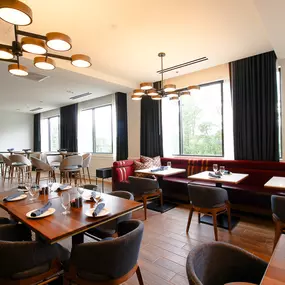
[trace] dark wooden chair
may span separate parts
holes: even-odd
[[[284,233],[285,229],[285,197],[274,195],[272,195],[271,198],[271,202],[272,214],[273,220],[275,224],[275,234],[273,251],[279,239],[281,234]]]
[[[267,266],[266,262],[250,253],[238,247],[222,242],[213,242],[211,243],[205,243],[196,247],[192,250],[190,252],[187,258],[186,267],[189,283],[191,285],[223,285],[232,282],[247,282],[251,284],[260,284]]]
[[[118,285],[128,280],[132,275],[136,273],[140,285],[144,285],[139,266],[137,263],[144,227],[142,222],[138,220],[130,220],[122,222],[118,225],[118,238],[110,240],[105,240],[98,242],[83,243],[78,245],[72,249],[69,265],[65,270],[64,279],[64,284],[95,285]]]
[[[200,217],[201,213],[203,214],[212,216],[213,220],[215,240],[218,241],[217,220],[217,215],[227,212],[228,218],[228,229],[231,233],[231,212],[230,203],[228,200],[228,195],[226,190],[222,188],[218,187],[201,186],[193,183],[188,183],[188,189],[190,204],[190,209],[186,231],[188,234],[192,218],[193,212],[196,211],[198,212],[198,221],[200,224]]]
[[[142,200],[143,202],[144,207],[144,211],[145,221],[147,218],[147,201],[150,199],[159,198],[160,200],[161,206],[163,206],[163,195],[162,191],[159,186],[157,179],[144,178],[140,177],[129,176],[128,178],[130,183],[129,191],[134,194],[135,200]]]
[[[61,261],[67,261],[70,253],[58,244],[48,245],[50,244],[45,244],[39,241],[31,241],[31,233],[28,228],[21,224],[7,224],[0,226],[0,284],[13,285],[47,284],[47,283],[56,279],[63,274],[63,271]]]

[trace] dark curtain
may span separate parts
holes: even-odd
[[[117,161],[127,159],[128,157],[128,131],[127,110],[127,94],[118,92],[115,95],[116,114],[117,124],[117,137],[116,142],[117,146],[116,154],[117,152]]]
[[[162,130],[162,119],[161,104],[161,100],[152,100],[150,96],[143,96],[141,103],[141,155],[153,157],[158,155],[163,156],[163,151]],[[160,89],[160,82],[155,82],[153,86],[157,89]]]
[[[41,114],[39,113],[34,115],[34,137],[33,148],[35,152],[37,152],[41,151]]]
[[[64,149],[71,152],[78,152],[77,133],[78,111],[78,104],[75,104],[66,106],[60,108],[60,149]]]
[[[278,144],[278,128],[277,105],[276,58],[274,51],[243,59],[230,63],[230,70],[233,105],[234,145],[235,159],[240,160],[254,160],[279,161]]]

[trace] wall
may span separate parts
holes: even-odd
[[[29,148],[33,149],[33,115],[16,112],[5,111],[1,110],[0,113],[0,151],[7,151],[8,148],[13,148],[16,150],[21,150],[24,148]]]

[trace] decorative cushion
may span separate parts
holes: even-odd
[[[143,163],[138,161],[134,161],[134,170],[141,170],[151,168],[155,167],[154,166],[152,161],[150,161]],[[141,173],[136,173],[135,171],[134,176],[139,177],[146,177],[146,175]]]
[[[157,156],[153,158],[145,156],[141,156],[140,158],[141,158],[142,163],[152,163],[153,166],[151,167],[161,167],[161,160],[160,156]]]

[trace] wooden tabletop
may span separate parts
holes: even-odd
[[[285,235],[283,234],[282,234],[276,246],[272,256],[269,263],[261,284],[262,285],[285,285]]]
[[[23,200],[12,202],[3,202],[2,198],[19,190],[14,189],[0,194],[0,207],[4,209],[27,226],[37,233],[41,234],[49,243],[54,243],[65,238],[81,233],[89,229],[100,225],[125,214],[142,208],[143,207],[142,203],[120,198],[106,194],[102,194],[106,208],[110,211],[110,214],[104,217],[96,218],[86,217],[85,212],[89,209],[94,207],[95,203],[93,202],[84,201],[82,208],[71,208],[71,213],[67,215],[62,214],[63,210],[60,197],[60,194],[67,191],[53,192],[48,195],[40,195],[36,201],[31,201],[27,198]],[[31,219],[26,217],[26,213],[32,210],[42,207],[47,201],[51,201],[52,205],[51,207],[56,209],[54,214],[44,218],[36,219]],[[70,190],[66,190],[71,193],[71,199],[77,196],[75,187]]]
[[[264,186],[264,187],[273,188],[285,188],[285,177],[282,177],[274,176],[268,181],[267,181],[265,185]]]
[[[144,174],[148,175],[163,176],[168,176],[177,174],[182,173],[187,171],[185,169],[173,168],[168,168],[168,169],[156,171],[150,171],[153,169],[149,169],[137,170],[135,172]]]
[[[248,176],[248,174],[236,173],[226,174],[221,176],[221,178],[217,178],[209,176],[209,173],[215,173],[211,171],[204,171],[187,177],[192,180],[196,180],[209,181],[217,183],[226,183],[224,182],[230,183],[237,184],[239,183]]]

